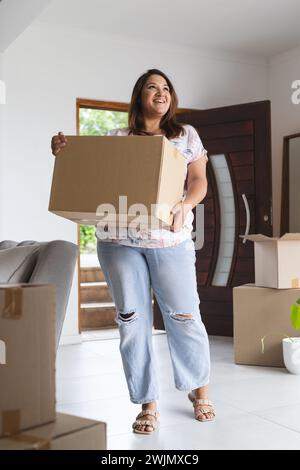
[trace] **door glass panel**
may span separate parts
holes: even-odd
[[[220,209],[220,242],[216,267],[212,283],[213,286],[226,286],[227,284],[232,262],[234,249],[235,231],[235,206],[233,188],[231,177],[226,159],[224,154],[217,155],[210,155],[210,160],[214,173],[217,185]]]

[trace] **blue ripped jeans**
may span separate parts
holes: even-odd
[[[116,319],[119,327],[121,356],[131,402],[141,404],[158,400],[158,385],[156,375],[156,364],[152,344],[152,331],[153,319],[151,286],[162,313],[172,362],[175,384],[176,389],[188,391],[209,384],[210,356],[207,332],[201,318],[199,307],[200,300],[197,291],[194,242],[189,238],[173,247],[159,248],[150,248],[134,247],[98,240],[97,245],[98,258],[106,279],[110,293],[115,303],[117,314]]]

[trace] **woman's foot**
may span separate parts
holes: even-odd
[[[209,421],[214,420],[215,414],[212,402],[208,398],[208,385],[192,390],[192,391],[188,396],[193,403],[194,408],[195,418],[200,421]]]
[[[136,418],[136,420],[134,424],[133,423],[133,428],[135,432],[146,433],[150,433],[154,431],[156,427],[158,414],[156,402],[151,402],[142,405],[142,411]],[[139,422],[144,422],[142,421],[147,421],[147,424],[139,424]],[[150,414],[145,412],[149,410]],[[140,414],[143,413],[143,415]]]

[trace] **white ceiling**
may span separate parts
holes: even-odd
[[[3,0],[0,4],[0,51],[4,49],[35,19],[54,25],[98,32],[115,34],[155,41],[163,41],[198,48],[206,48],[261,57],[268,57],[284,52],[300,45],[300,0],[132,0]]]
[[[49,5],[52,0],[0,0],[0,52],[3,52],[38,16],[42,12],[45,7]]]
[[[237,53],[248,54],[263,57],[269,57],[300,45],[300,0],[119,0],[52,0],[52,5],[39,17],[44,21],[54,24],[66,25],[75,28],[82,28],[92,31],[106,32],[147,39],[167,41],[177,44],[203,48],[212,48]]]

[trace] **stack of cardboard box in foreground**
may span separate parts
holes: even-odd
[[[55,287],[49,284],[6,284],[0,286],[0,450],[35,449],[48,449],[63,450],[90,449],[95,450],[106,449],[106,423],[94,421],[63,414],[56,414],[55,405]]]

